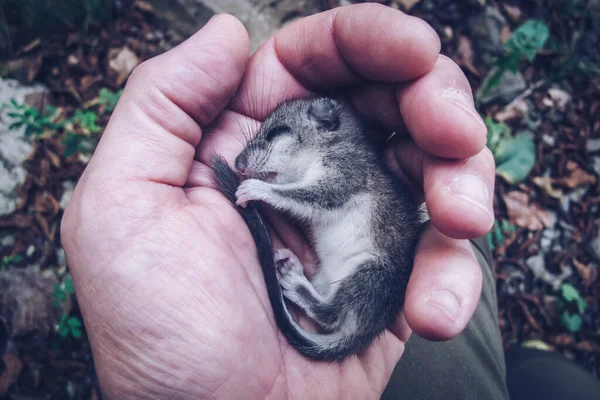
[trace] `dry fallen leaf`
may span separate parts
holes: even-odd
[[[148,12],[152,12],[154,9],[152,5],[152,4],[142,0],[136,0],[133,6],[142,11]]]
[[[43,273],[33,267],[25,268],[12,268],[6,271],[0,271],[0,318],[6,321],[9,336],[14,337],[34,333],[42,337],[46,336],[53,331],[60,318],[61,313],[67,312],[70,307],[70,302],[65,302],[62,308],[53,305],[54,295],[53,296],[54,285],[59,282],[53,273]]]
[[[596,267],[592,265],[586,265],[580,262],[576,259],[573,259],[573,263],[585,287],[589,287],[596,280],[598,275],[598,271]]]
[[[562,199],[563,195],[563,190],[559,189],[553,187],[552,178],[548,177],[544,177],[540,176],[541,177],[533,177],[532,180],[536,185],[544,190],[546,194],[547,194],[551,197],[558,199]]]
[[[545,211],[540,209],[536,204],[529,204],[529,197],[526,193],[518,191],[512,191],[503,197],[508,213],[510,220],[515,224],[521,227],[534,231],[540,230],[546,227],[552,226],[555,222],[555,217]]]
[[[133,70],[140,62],[140,61],[136,54],[126,46],[125,47],[110,50],[108,56],[110,69],[116,74],[115,81],[115,86],[121,86],[125,81]]]
[[[4,395],[7,393],[10,386],[17,381],[23,367],[23,362],[16,354],[6,353],[3,357],[3,361],[5,366],[4,370],[2,374],[0,374],[0,395]]]
[[[471,42],[469,38],[461,34],[458,39],[458,47],[457,51],[459,58],[457,61],[459,65],[464,67],[474,74],[480,77],[480,73],[474,65],[473,62],[474,54]]]
[[[504,25],[501,30],[501,39],[502,43],[506,43],[507,40],[512,36],[512,32],[509,26],[508,25]]]
[[[572,96],[567,92],[563,90],[556,88],[548,88],[548,94],[553,104],[557,105],[559,109],[563,110],[570,101],[571,103]]]
[[[579,350],[587,352],[598,352],[600,349],[597,345],[588,340],[584,340],[576,344],[575,347]]]
[[[514,5],[502,4],[504,9],[508,15],[511,19],[511,20],[516,21],[520,20],[522,13],[521,9],[518,6]]]
[[[396,0],[397,3],[403,6],[404,10],[409,11],[418,3],[421,1],[419,0]]]
[[[513,107],[505,107],[500,111],[496,113],[494,117],[499,122],[504,122],[518,117],[522,117],[524,115],[528,115],[529,106],[528,106],[526,101],[522,100],[514,103]]]
[[[594,184],[597,182],[597,178],[594,175],[590,174],[579,167],[577,163],[569,159],[566,166],[567,170],[570,172],[570,176],[552,180],[555,183],[573,189],[585,185],[590,184]]]

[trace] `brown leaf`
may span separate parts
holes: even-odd
[[[59,156],[54,152],[48,149],[45,149],[45,153],[47,158],[49,159],[51,164],[56,168],[60,168],[61,164],[62,164],[61,159],[61,157]]]
[[[540,331],[541,329],[540,325],[538,323],[530,312],[527,306],[523,301],[519,300],[518,299],[518,303],[530,326],[535,330]]]
[[[474,54],[472,44],[469,38],[461,34],[458,39],[458,46],[457,50],[458,56],[458,64],[464,67],[475,75],[480,76],[480,73],[474,65],[473,62]]]
[[[23,83],[32,83],[37,76],[41,68],[43,61],[43,54],[39,54],[10,60],[4,63],[0,63],[0,76],[13,78],[18,80]]]
[[[49,213],[51,217],[56,216],[60,209],[60,205],[56,199],[48,192],[44,192],[42,193],[38,193],[35,203],[35,213]]]
[[[62,308],[53,305],[54,294],[53,296],[54,285],[59,282],[53,273],[42,273],[34,267],[26,268],[13,268],[7,271],[0,271],[0,317],[7,321],[9,336],[14,337],[34,333],[44,337],[54,330],[62,312],[68,312],[71,303],[66,301]]]
[[[4,371],[0,376],[0,395],[5,395],[8,391],[9,387],[16,382],[23,368],[23,363],[17,355],[9,353],[6,353],[3,357],[3,361],[5,365]]]
[[[400,5],[404,8],[405,11],[410,11],[416,4],[420,2],[420,0],[396,0],[396,3]]]
[[[120,86],[128,77],[133,70],[140,62],[140,61],[136,54],[126,46],[125,47],[110,50],[108,56],[110,69],[112,70],[115,76],[115,86]]]
[[[20,213],[15,215],[14,222],[15,226],[19,227],[20,228],[24,228],[29,227],[33,225],[31,218],[28,216]]]
[[[555,222],[555,218],[545,211],[540,209],[536,204],[529,204],[529,197],[526,193],[518,191],[512,191],[503,197],[508,213],[510,220],[518,226],[534,231],[540,230],[546,227],[552,226]]]
[[[600,351],[600,347],[599,347],[595,344],[587,340],[585,340],[580,342],[575,345],[575,348],[581,351],[588,352],[596,352]]]
[[[559,178],[554,180],[554,183],[573,189],[585,185],[590,184],[594,184],[597,182],[597,178],[594,175],[590,174],[579,167],[577,163],[571,160],[570,159],[567,163],[566,167],[570,174],[568,177]]]
[[[41,39],[39,38],[37,38],[25,46],[21,49],[24,53],[28,52],[39,46],[41,43]]]
[[[592,265],[586,265],[580,262],[574,258],[573,263],[585,287],[589,287],[597,278],[598,274],[598,271],[596,267]]]
[[[103,77],[99,75],[95,76],[90,75],[86,75],[81,78],[80,83],[80,88],[81,92],[86,93],[91,86],[96,83],[102,81]]]
[[[153,12],[154,8],[153,8],[152,4],[142,0],[136,0],[134,4],[134,7],[142,11],[147,12]]]
[[[555,345],[562,347],[569,346],[573,344],[573,337],[569,334],[563,334],[552,337],[551,340]]]
[[[503,4],[503,7],[506,12],[511,19],[511,20],[516,21],[520,20],[522,13],[521,9],[517,6],[515,5]]]
[[[506,43],[507,40],[512,36],[512,32],[508,26],[506,25],[504,25],[501,30],[501,39],[502,43]]]
[[[558,199],[562,199],[563,191],[560,189],[553,188],[552,179],[548,177],[543,177],[533,177],[532,180],[537,186],[543,189],[545,193],[554,198]]]
[[[36,212],[35,217],[35,219],[45,235],[49,240],[53,241],[56,231],[56,224],[49,223],[47,219],[42,216],[42,214]]]

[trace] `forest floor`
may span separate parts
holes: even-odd
[[[600,373],[600,281],[597,274],[600,257],[600,54],[600,2],[544,0],[512,1],[391,0],[381,2],[427,20],[437,31],[443,43],[442,52],[459,63],[475,90],[478,109],[488,124],[488,143],[497,161],[495,204],[497,222],[487,238],[495,253],[500,324],[504,345],[524,344],[562,353],[599,377]],[[10,122],[10,130],[21,130],[31,149],[23,164],[26,175],[15,191],[15,206],[0,218],[0,399],[100,399],[90,348],[60,243],[60,218],[76,181],[84,169],[132,69],[141,62],[176,45],[192,32],[172,29],[154,1],[130,0],[86,16],[84,28],[66,17],[60,29],[28,29],[28,35],[15,35],[25,26],[19,15],[0,14],[0,40],[4,32],[13,33],[8,52],[0,43],[0,76],[25,84],[42,83],[46,89],[17,101],[0,104],[0,117]],[[280,24],[339,5],[339,0],[304,1],[269,1]]]

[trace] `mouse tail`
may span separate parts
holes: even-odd
[[[344,359],[358,348],[366,348],[369,342],[368,338],[363,338],[355,332],[346,332],[342,331],[325,334],[310,333],[299,326],[293,318],[286,306],[277,275],[272,242],[268,228],[256,204],[249,203],[246,208],[236,207],[247,225],[254,239],[265,280],[269,299],[273,309],[277,325],[289,343],[303,355],[312,359],[334,361]],[[236,174],[222,157],[215,156],[212,161],[212,168],[218,186],[222,193],[235,205],[236,199],[235,193],[239,184],[239,180]]]

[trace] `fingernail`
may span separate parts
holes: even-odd
[[[470,174],[462,174],[453,181],[451,182],[450,187],[452,194],[482,209],[489,214],[490,212],[488,208],[489,198],[488,188],[478,176]]]
[[[479,124],[481,128],[487,132],[487,128],[484,122],[481,117],[476,111],[474,107],[473,103],[470,97],[464,92],[458,89],[454,88],[450,88],[445,90],[442,95],[442,98],[458,106],[469,113],[475,120]]]
[[[430,304],[437,308],[444,314],[453,322],[457,320],[459,312],[459,304],[458,300],[454,294],[450,291],[446,289],[442,289],[438,290],[434,290],[430,295],[428,300],[429,304]]]

